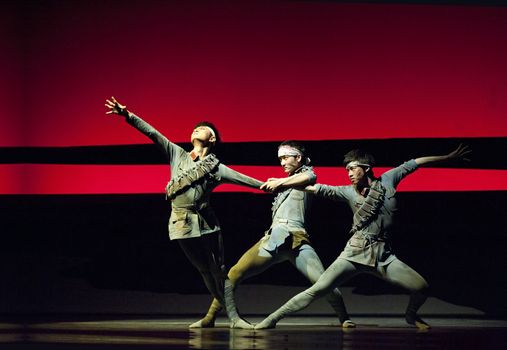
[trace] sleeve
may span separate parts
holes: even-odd
[[[381,176],[382,180],[382,183],[386,184],[390,184],[394,188],[396,188],[403,178],[417,170],[419,166],[413,159],[406,162],[401,165],[386,172]]]
[[[220,163],[219,167],[219,171],[220,181],[224,183],[229,183],[259,189],[263,182],[238,172]]]
[[[349,194],[351,186],[333,186],[321,184],[315,184],[316,190],[315,195],[319,197],[330,199],[336,201],[348,201]]]
[[[303,173],[307,175],[309,179],[309,181],[308,185],[312,185],[316,184],[317,178],[317,177],[313,169],[314,168],[309,167],[308,170],[304,171]]]
[[[155,144],[159,146],[169,159],[170,161],[176,158],[177,155],[182,152],[185,152],[181,147],[171,142],[163,135],[153,127],[142,119],[131,112],[126,119],[127,123],[131,125],[152,140]]]

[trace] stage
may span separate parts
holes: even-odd
[[[225,318],[220,318],[214,329],[188,329],[188,324],[196,318],[184,317],[145,317],[76,315],[70,316],[41,315],[28,318],[3,319],[0,325],[0,345],[2,349],[159,349],[372,349],[504,349],[507,342],[507,321],[478,318],[426,318],[433,328],[423,332],[408,326],[398,317],[353,317],[358,326],[354,329],[341,329],[333,317],[312,316],[292,317],[282,320],[276,329],[258,331],[229,329]],[[255,323],[261,321],[260,317],[248,317],[249,321]]]

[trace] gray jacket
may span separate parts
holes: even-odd
[[[395,168],[383,173],[379,179],[386,190],[385,197],[379,213],[370,224],[354,234],[349,240],[339,257],[362,264],[373,266],[380,265],[385,265],[392,261],[395,257],[390,248],[390,229],[393,223],[394,215],[397,211],[396,188],[401,180],[406,176],[416,170],[418,166],[415,160],[410,160]],[[343,201],[347,202],[354,213],[359,209],[366,199],[358,193],[353,185],[343,186],[336,186],[322,185],[318,184],[316,187],[316,195],[338,201]],[[354,226],[358,222],[353,222]]]
[[[274,200],[272,210],[272,216],[273,220],[270,228],[263,239],[262,247],[271,252],[276,251],[278,247],[282,245],[289,236],[297,232],[299,237],[307,237],[307,220],[313,196],[312,194],[296,188],[287,188],[277,194]],[[316,183],[316,176],[312,168],[308,166],[302,166],[296,173],[304,172],[309,175],[310,184]],[[293,243],[293,249],[299,242],[299,241]]]
[[[170,240],[192,238],[218,231],[220,227],[217,219],[210,205],[210,195],[214,188],[223,183],[236,184],[253,188],[260,188],[262,182],[231,169],[221,163],[215,170],[185,191],[175,197],[171,202],[171,214],[168,227]],[[195,161],[187,151],[170,141],[150,125],[137,116],[132,115],[126,119],[128,123],[147,136],[162,149],[168,158],[171,169],[171,179],[175,178],[188,169],[195,165]]]

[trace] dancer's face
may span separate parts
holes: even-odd
[[[301,156],[299,155],[297,156],[283,156],[279,157],[279,160],[282,167],[285,173],[289,175],[291,175],[302,165],[301,160]]]
[[[213,135],[208,127],[204,126],[199,126],[194,129],[191,135],[191,140],[192,144],[197,140],[201,142],[206,144],[209,143],[214,143],[216,140],[215,136]]]
[[[366,171],[367,170],[360,166],[354,165],[350,166],[347,166],[346,169],[348,173],[348,176],[350,180],[353,185],[364,184],[368,183],[367,182]]]

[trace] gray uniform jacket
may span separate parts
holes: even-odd
[[[276,251],[278,247],[282,245],[289,236],[297,232],[299,236],[303,235],[307,236],[306,223],[313,195],[307,192],[294,188],[287,188],[277,194],[274,200],[272,208],[272,224],[266,235],[263,239],[262,247],[271,252]],[[307,166],[303,166],[295,172],[300,173],[304,172],[309,176],[310,184],[316,183],[316,176],[312,167]]]
[[[383,173],[379,179],[386,189],[385,198],[379,213],[370,224],[353,234],[347,243],[343,251],[339,257],[358,263],[371,266],[378,266],[387,265],[397,257],[391,252],[389,230],[393,223],[393,219],[394,215],[397,210],[397,202],[395,197],[396,191],[396,187],[403,178],[416,170],[418,166],[414,159],[404,163],[400,166]],[[353,185],[343,186],[336,186],[322,185],[318,184],[316,187],[316,195],[322,197],[328,198],[339,201],[344,201],[348,203],[354,213],[359,209],[366,199],[358,193]],[[354,226],[358,222],[353,222]]]
[[[209,204],[211,191],[220,184],[229,183],[241,185],[253,188],[260,188],[262,182],[233,170],[220,163],[213,172],[174,198],[171,202],[171,215],[169,219],[169,236],[170,240],[192,238],[219,231],[220,227],[217,219]],[[171,168],[171,180],[183,172],[195,166],[195,162],[187,151],[170,141],[150,125],[137,116],[131,114],[126,121],[147,136],[164,151],[169,160]]]

